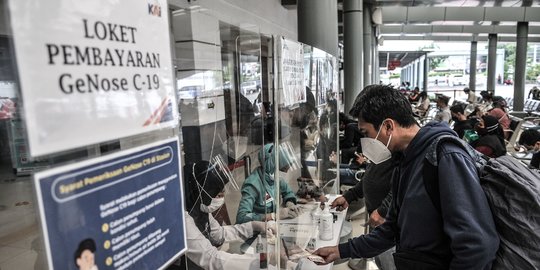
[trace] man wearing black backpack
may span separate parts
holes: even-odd
[[[490,269],[499,245],[499,239],[487,199],[480,185],[475,163],[463,148],[452,143],[442,143],[438,156],[438,176],[427,180],[438,180],[440,195],[440,206],[436,206],[426,191],[423,178],[424,172],[423,168],[428,149],[439,136],[446,135],[457,136],[446,124],[432,122],[421,128],[416,123],[410,106],[405,97],[392,87],[380,85],[373,85],[367,87],[359,94],[349,115],[358,117],[360,129],[367,139],[362,139],[363,154],[374,163],[381,163],[393,156],[400,159],[399,165],[394,173],[392,190],[394,198],[384,223],[376,228],[369,234],[354,238],[347,243],[319,249],[314,253],[323,257],[327,263],[340,258],[353,257],[372,257],[396,245],[396,252],[394,258],[397,269],[430,269],[472,269],[477,270]]]

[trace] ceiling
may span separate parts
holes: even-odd
[[[421,51],[379,51],[379,66],[383,68],[388,67],[392,65],[392,61],[400,61],[395,63],[395,67],[403,67],[414,61],[419,58],[428,53],[427,52]]]
[[[522,21],[529,22],[529,42],[540,42],[540,0],[435,0],[431,1],[425,0],[363,0],[366,4],[371,5],[371,9],[380,11],[382,22],[377,28],[377,34],[385,40],[425,40],[448,41],[486,41],[489,33],[497,33],[499,41],[506,42],[515,42],[517,22]],[[338,31],[340,42],[343,38],[343,0],[337,0],[338,4]],[[282,0],[281,4],[288,8],[296,8],[296,0]]]

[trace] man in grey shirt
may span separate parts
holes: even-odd
[[[439,95],[436,102],[439,109],[439,110],[436,115],[435,114],[434,120],[441,122],[446,122],[447,124],[450,122],[451,118],[451,113],[448,104],[450,97],[443,95]]]

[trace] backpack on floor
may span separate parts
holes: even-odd
[[[540,269],[540,174],[536,171],[531,170],[523,164],[510,156],[504,156],[488,159],[465,142],[453,136],[444,135],[437,138],[430,147],[424,161],[423,181],[427,192],[434,205],[441,212],[439,187],[437,170],[439,146],[444,142],[454,143],[462,148],[475,160],[481,186],[486,196],[492,212],[494,220],[500,239],[500,245],[492,269],[496,270],[517,269]]]

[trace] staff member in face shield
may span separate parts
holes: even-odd
[[[186,219],[186,229],[188,250],[186,254],[188,259],[188,269],[259,269],[259,263],[258,258],[248,255],[232,254],[216,249],[224,243],[231,241],[243,241],[251,237],[256,233],[266,233],[265,223],[257,221],[229,226],[221,226],[213,217],[211,213],[219,209],[224,204],[224,186],[229,180],[226,174],[216,165],[212,165],[206,161],[201,161],[193,164],[185,164],[184,169],[184,177],[186,189],[186,208],[187,212]]]
[[[274,157],[274,151],[278,151],[273,144],[266,144],[260,152],[258,157],[261,165],[245,180],[241,190],[242,196],[236,218],[237,223],[243,223],[251,221],[266,221],[275,219],[274,213],[276,209],[275,178],[274,174],[275,170]],[[280,218],[284,219],[297,217],[300,213],[300,209],[296,206],[296,197],[294,193],[283,179],[279,179],[280,191],[285,207],[279,210]],[[292,164],[291,158],[282,147],[279,147],[279,161],[280,171],[287,171]]]

